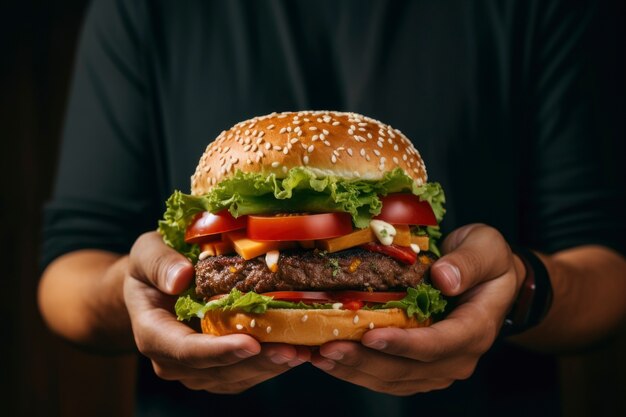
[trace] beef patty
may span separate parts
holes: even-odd
[[[196,263],[196,291],[198,295],[207,298],[220,294],[228,293],[233,287],[243,292],[252,291],[259,293],[274,291],[303,290],[366,290],[387,291],[415,286],[422,282],[426,272],[435,259],[430,252],[420,254],[416,263],[412,265],[407,265],[385,255],[356,248],[329,254],[315,250],[305,250],[281,251],[277,272],[271,272],[262,256],[247,261],[238,255],[232,255],[209,257]]]

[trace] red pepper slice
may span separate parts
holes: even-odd
[[[373,243],[368,243],[360,247],[369,251],[381,253],[389,256],[401,262],[409,265],[413,265],[417,260],[417,254],[409,247],[400,246],[392,244],[393,245],[385,245]]]

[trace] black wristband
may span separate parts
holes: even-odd
[[[501,336],[509,336],[523,332],[539,324],[548,312],[552,302],[552,285],[546,267],[535,253],[525,248],[517,247],[512,247],[513,253],[517,255],[523,263],[526,270],[526,274],[522,286],[510,312],[505,319],[501,332]]]

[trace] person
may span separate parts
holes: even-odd
[[[181,415],[185,413],[243,415],[403,415],[435,412],[439,415],[557,415],[559,406],[556,370],[551,353],[592,345],[619,330],[626,316],[625,216],[617,137],[599,136],[589,79],[594,75],[588,38],[595,12],[584,3],[549,2],[379,2],[331,1],[128,2],[95,0],[87,16],[79,49],[54,197],[45,209],[42,280],[39,289],[39,307],[51,330],[76,343],[114,352],[137,349],[144,357],[140,365],[137,399],[137,415]],[[243,334],[211,338],[174,319],[173,301],[193,280],[193,266],[183,257],[165,245],[154,230],[164,208],[164,201],[174,189],[189,190],[189,179],[205,146],[221,131],[238,121],[275,111],[324,108],[360,112],[400,128],[423,154],[431,179],[442,183],[448,199],[443,256],[432,268],[431,281],[456,304],[445,319],[428,329],[374,329],[360,342],[332,342],[315,349],[279,344],[261,344]],[[537,325],[507,339],[498,334],[531,268],[545,266],[553,297],[548,312]],[[510,250],[511,245],[532,249],[542,265],[530,266]]]

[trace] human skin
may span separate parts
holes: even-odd
[[[39,289],[39,307],[50,328],[72,342],[100,349],[126,351],[136,348],[151,360],[156,374],[162,378],[179,381],[189,388],[222,393],[240,392],[307,361],[333,376],[376,391],[397,395],[406,395],[449,387],[454,381],[471,377],[479,358],[491,347],[522,283],[525,272],[522,262],[514,255],[500,233],[489,226],[474,224],[459,228],[448,236],[442,246],[444,256],[432,266],[431,277],[433,284],[447,296],[459,296],[459,304],[445,319],[427,328],[409,329],[375,329],[366,333],[360,343],[340,341],[324,344],[313,354],[309,349],[283,344],[260,344],[248,335],[212,336],[201,334],[175,318],[172,312],[176,296],[190,285],[194,268],[184,257],[165,245],[155,231],[138,237],[129,255],[121,256],[102,251],[86,250],[69,253],[55,260],[45,271]],[[554,291],[553,304],[544,321],[533,329],[512,338],[513,342],[534,349],[554,352],[577,349],[600,341],[623,326],[626,316],[626,305],[621,301],[626,289],[626,260],[614,251],[600,246],[584,246],[540,256],[548,270]]]

